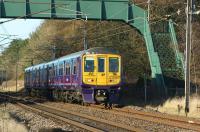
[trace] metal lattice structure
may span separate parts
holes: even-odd
[[[159,58],[163,75],[164,81],[165,81],[165,85],[170,93],[171,94],[175,93],[175,90],[177,93],[178,87],[181,91],[181,87],[183,91],[184,85],[184,81],[183,83],[184,77],[184,70],[183,57],[181,53],[179,52],[178,45],[176,38],[173,24],[171,20],[153,25],[152,30],[155,29],[160,29],[156,31],[152,31],[152,36],[154,44],[155,50],[157,51]]]
[[[174,67],[178,66],[177,61],[181,59],[169,51],[171,50],[165,45],[171,43],[177,44],[177,43],[172,23],[170,30],[167,35],[161,34],[152,34],[150,30],[150,26],[147,19],[147,12],[143,9],[131,3],[127,0],[101,0],[103,1],[95,0],[21,0],[13,1],[5,0],[0,2],[0,18],[20,18],[43,19],[77,19],[100,20],[110,20],[123,21],[132,26],[138,29],[140,33],[144,36],[150,63],[152,73],[151,75],[156,85],[160,90],[161,95],[163,96],[167,95],[167,89],[165,83],[166,79],[164,79],[163,73],[168,76],[168,62],[170,67]],[[170,36],[174,39],[168,40]],[[173,72],[169,72],[170,75]],[[170,60],[170,62],[165,60]]]

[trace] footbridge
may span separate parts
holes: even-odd
[[[147,12],[143,9],[131,3],[127,0],[0,0],[0,18],[9,18],[18,19],[22,18],[27,19],[78,19],[99,20],[103,20],[122,21],[130,25],[138,30],[144,38],[146,45],[150,64],[151,70],[151,74],[153,81],[155,85],[158,89],[161,96],[167,96],[169,91],[169,87],[176,87],[178,86],[173,86],[173,82],[169,82],[175,78],[179,80],[183,79],[183,60],[181,54],[179,53],[177,39],[176,41],[175,31],[171,20],[164,22],[166,27],[164,30],[160,31],[153,30],[152,24],[149,23],[147,19]]]

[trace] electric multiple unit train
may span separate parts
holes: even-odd
[[[43,91],[47,91],[47,95],[53,98],[58,99],[60,98],[68,102],[77,101],[87,103],[94,103],[101,102],[105,101],[107,97],[106,98],[107,93],[112,94],[112,98],[110,98],[113,102],[117,101],[119,96],[119,92],[122,81],[122,74],[121,57],[116,51],[106,48],[92,48],[87,50],[86,50],[67,55],[52,61],[44,63],[29,67],[25,69],[25,87],[27,92],[30,93],[33,91],[39,94]]]

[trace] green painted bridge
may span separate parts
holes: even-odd
[[[127,0],[1,0],[0,7],[0,18],[8,18],[21,19],[19,18],[32,19],[77,19],[100,20],[108,20],[123,21],[128,24],[137,29],[144,37],[147,49],[151,69],[151,73],[153,81],[155,85],[159,90],[162,97],[167,96],[170,87],[178,87],[175,85],[170,85],[174,82],[169,82],[170,78],[180,79],[179,80],[183,79],[183,63],[182,58],[178,50],[178,46],[173,25],[172,21],[167,21],[167,30],[163,32],[161,31],[155,32],[157,31],[151,32],[151,27],[147,19],[147,12],[143,9],[131,3]],[[169,59],[165,59],[168,57]]]

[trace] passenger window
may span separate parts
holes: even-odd
[[[105,58],[99,57],[98,60],[98,72],[104,72],[105,70]]]
[[[78,66],[74,65],[73,70],[73,74],[76,74],[77,72],[77,67]]]
[[[77,62],[75,60],[73,63],[73,74],[77,74]]]
[[[56,76],[54,75],[55,73],[55,69],[53,64],[52,71],[52,77]]]
[[[68,64],[66,64],[66,75],[70,75],[70,65]]]
[[[54,76],[57,76],[57,71],[56,73],[57,67],[58,66],[54,66]]]
[[[92,57],[85,57],[84,60],[84,71],[87,72],[94,72],[94,58]]]
[[[52,67],[49,67],[49,77],[52,77]]]
[[[60,76],[63,75],[63,64],[59,65],[59,74]]]

